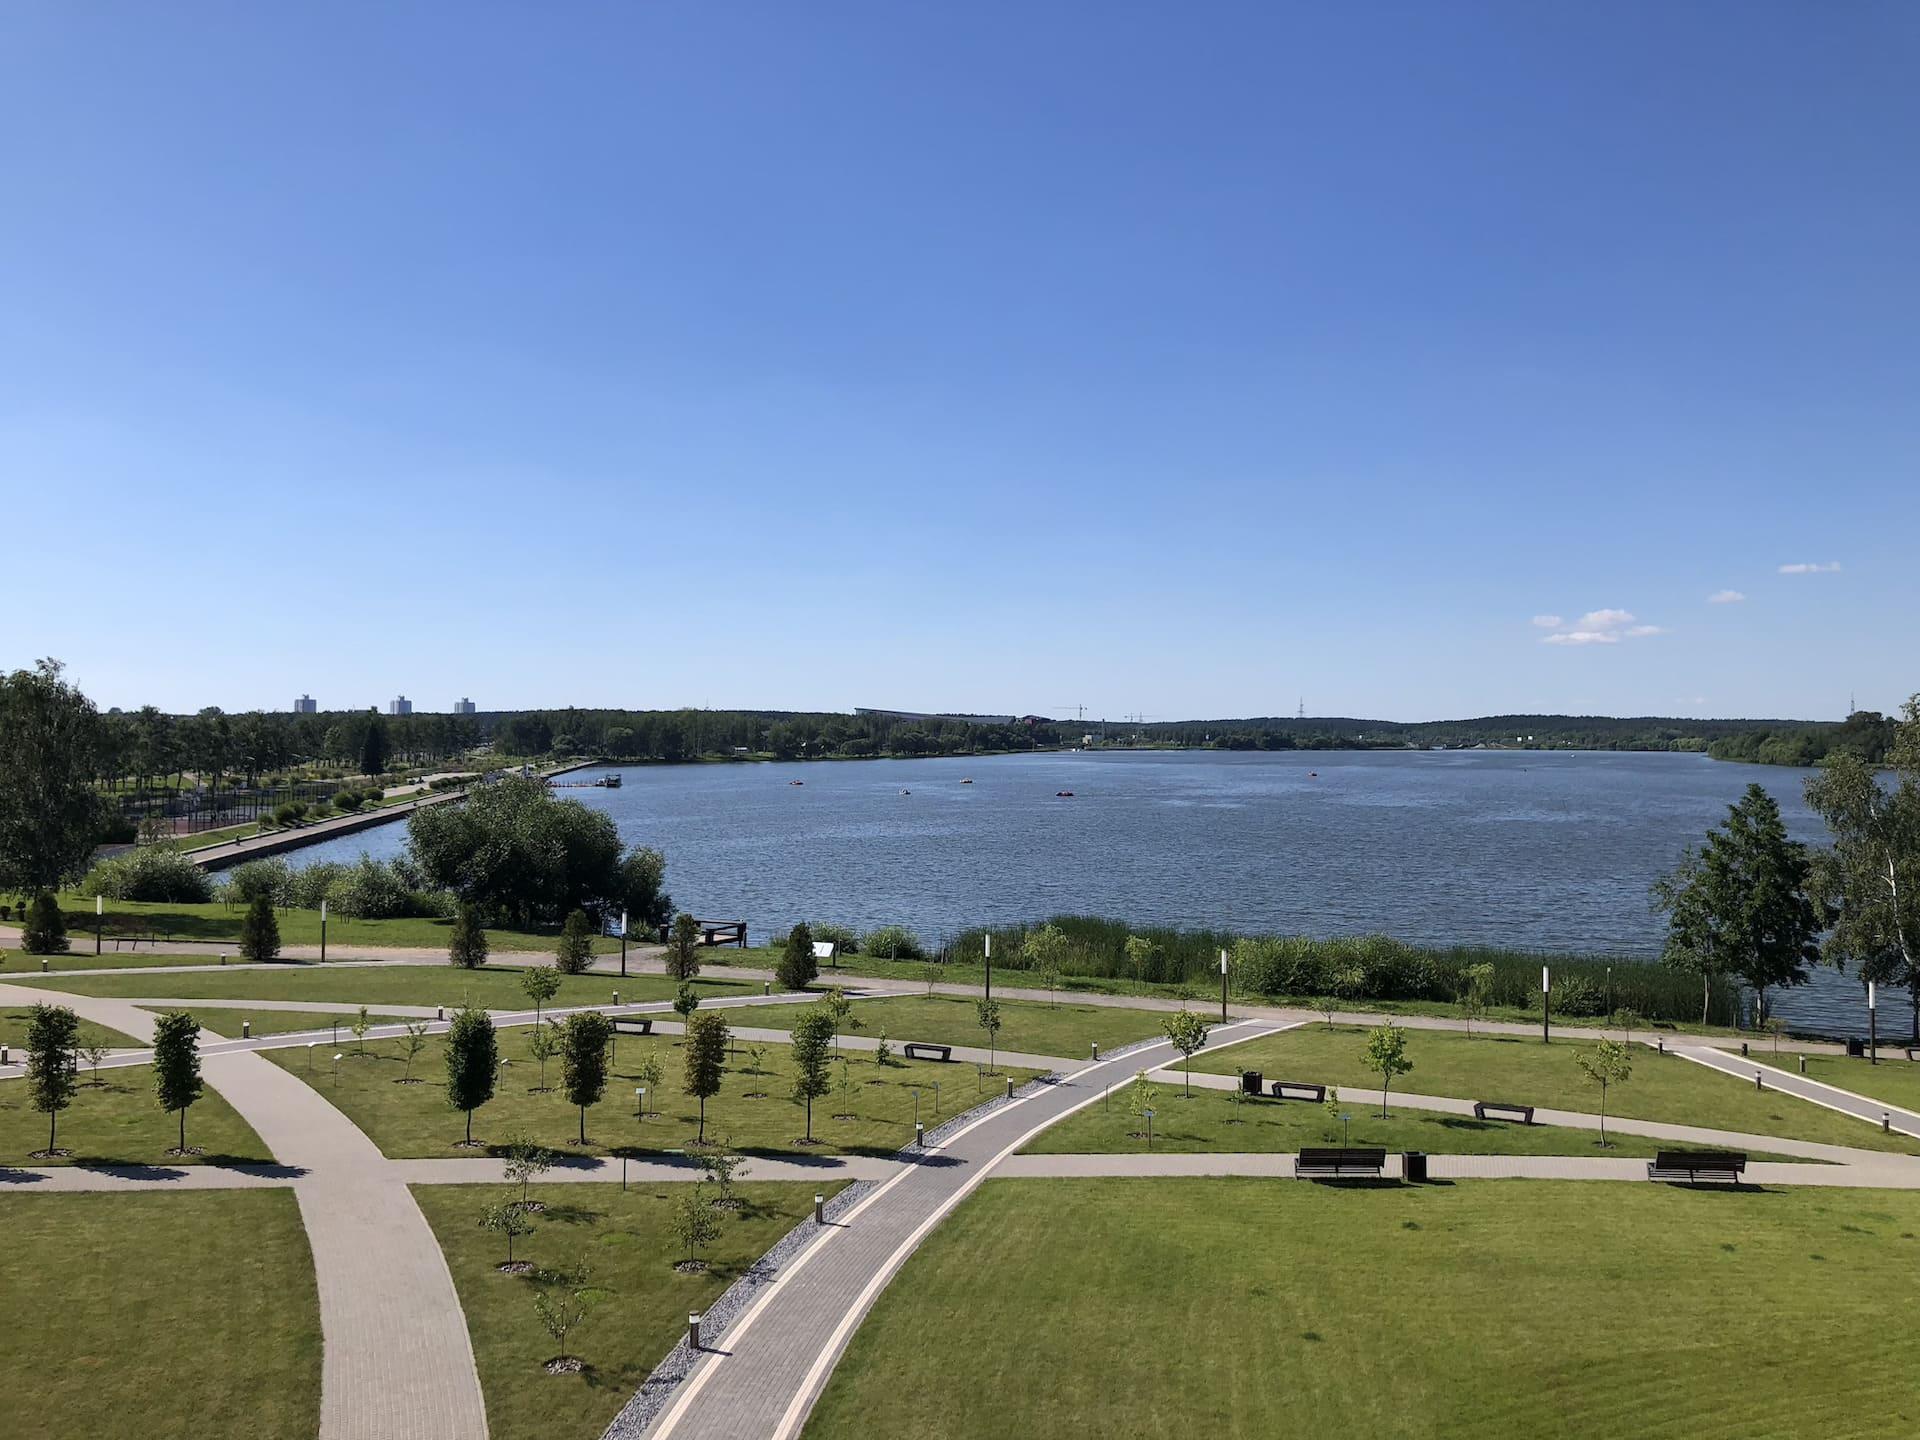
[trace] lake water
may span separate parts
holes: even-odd
[[[1655,957],[1664,927],[1649,905],[1647,888],[1755,781],[1775,795],[1795,836],[1820,842],[1825,829],[1801,799],[1806,771],[1719,763],[1698,755],[1542,752],[1217,753],[1196,751],[1087,753],[864,762],[625,767],[621,789],[576,788],[564,792],[612,815],[625,839],[663,849],[675,902],[704,916],[747,920],[756,941],[805,917],[865,928],[896,921],[935,941],[967,925],[1079,911],[1149,922],[1316,935],[1381,932],[1417,942]],[[1779,1010],[1798,1028],[1865,1033],[1864,997],[1857,981],[1823,970],[1811,986],[1780,998]],[[398,853],[406,828],[395,824],[294,853],[292,864]],[[1883,1009],[1884,1028],[1905,1032],[1905,1010]]]

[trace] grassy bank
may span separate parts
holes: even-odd
[[[397,965],[393,966],[339,966],[251,967],[235,971],[203,970],[163,974],[141,972],[20,979],[21,987],[125,998],[149,998],[162,991],[165,998],[223,998],[261,1001],[291,1000],[350,1005],[398,1004],[455,1007],[468,1002],[494,1010],[532,1009],[520,984],[523,970],[493,967],[469,970],[449,966]],[[616,991],[624,1004],[672,999],[679,984],[659,975],[629,977],[596,973],[561,977],[561,988],[549,1007],[609,1006]],[[759,984],[720,976],[704,976],[691,983],[703,999],[761,993]]]
[[[1410,1188],[1340,1188],[1239,1179],[990,1180],[921,1246],[853,1337],[804,1433],[808,1440],[861,1440],[878,1434],[956,1440],[988,1435],[1305,1437],[1335,1434],[1506,1435],[1807,1435],[1912,1430],[1920,1416],[1901,1329],[1885,1321],[1906,1306],[1920,1246],[1920,1195],[1903,1192],[1690,1192],[1670,1187],[1508,1181]],[[1781,1345],[1787,1314],[1820,1344]],[[1684,1277],[1648,1304],[1649,1277]]]
[[[150,1066],[107,1067],[95,1074],[82,1064],[79,1087],[70,1106],[58,1114],[57,1144],[72,1154],[54,1161],[28,1158],[48,1143],[48,1116],[33,1108],[23,1079],[0,1080],[0,1162],[21,1165],[139,1164],[161,1166],[272,1161],[269,1149],[221,1096],[209,1087],[187,1113],[187,1144],[205,1153],[183,1158],[164,1153],[178,1142],[178,1115],[158,1108]]]

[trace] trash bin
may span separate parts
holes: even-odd
[[[1263,1072],[1248,1070],[1241,1073],[1241,1088],[1244,1093],[1257,1096],[1262,1093],[1263,1083]]]
[[[1846,1053],[1849,1058],[1864,1058],[1866,1054],[1866,1042],[1860,1038],[1850,1037],[1846,1041]]]
[[[1425,1183],[1428,1177],[1428,1155],[1424,1152],[1403,1152],[1403,1179],[1409,1183]]]

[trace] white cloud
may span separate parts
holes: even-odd
[[[1564,646],[1614,645],[1624,639],[1645,637],[1664,633],[1664,627],[1637,622],[1632,612],[1618,608],[1603,608],[1588,612],[1571,623],[1553,615],[1534,616],[1534,625],[1552,632],[1541,637],[1542,643]]]
[[[1823,563],[1811,562],[1800,562],[1783,564],[1778,567],[1778,574],[1791,575],[1825,573],[1833,573],[1841,571],[1842,565],[1837,561]]]
[[[1708,604],[1727,604],[1743,602],[1747,598],[1742,592],[1732,589],[1722,589],[1709,596],[1707,600]]]

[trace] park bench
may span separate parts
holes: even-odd
[[[649,1016],[610,1016],[612,1029],[615,1034],[628,1034],[649,1035],[653,1033],[653,1017]]]
[[[1271,1098],[1282,1100],[1294,1099],[1311,1101],[1317,1103],[1325,1102],[1326,1089],[1324,1085],[1305,1082],[1291,1082],[1276,1080],[1270,1082],[1269,1091]]]
[[[1295,1175],[1304,1178],[1380,1177],[1385,1164],[1386,1150],[1379,1148],[1303,1148],[1296,1157]]]
[[[908,1059],[921,1059],[943,1061],[952,1061],[952,1046],[917,1042],[910,1042],[903,1046],[903,1056]]]
[[[1703,1177],[1738,1183],[1746,1164],[1746,1155],[1741,1152],[1709,1151],[1663,1151],[1648,1165],[1648,1179],[1653,1180],[1672,1180],[1684,1177],[1691,1184]]]
[[[1515,1120],[1524,1125],[1533,1125],[1534,1107],[1530,1105],[1502,1102],[1476,1101],[1473,1107],[1474,1117],[1478,1120],[1496,1119],[1501,1120]]]

